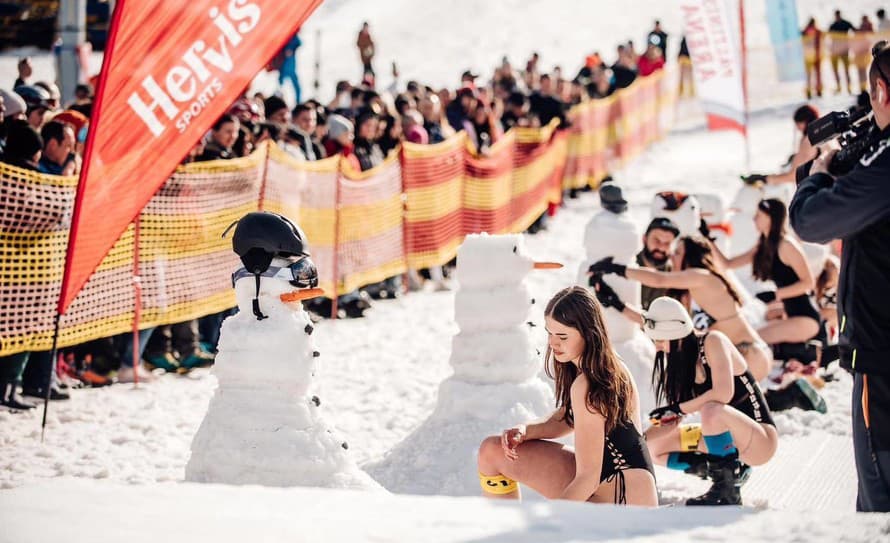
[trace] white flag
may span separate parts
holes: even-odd
[[[736,130],[746,133],[746,110],[741,55],[739,5],[739,0],[681,0],[686,40],[691,56],[697,92],[707,115],[709,130]]]

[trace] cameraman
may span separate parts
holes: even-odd
[[[875,125],[870,146],[850,173],[836,177],[828,171],[837,149],[822,148],[807,177],[801,181],[790,207],[791,224],[802,240],[823,243],[839,238],[843,240],[838,312],[841,323],[839,344],[842,366],[855,372],[852,407],[854,450],[859,480],[857,510],[871,512],[890,512],[890,283],[890,190],[890,49],[886,41],[880,41],[872,50],[873,59],[869,71],[869,85]]]

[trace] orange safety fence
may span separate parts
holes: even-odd
[[[610,170],[638,156],[649,144],[663,136],[669,125],[668,118],[676,97],[672,79],[660,71],[646,77],[640,77],[630,86],[604,99],[591,101],[573,107],[568,114],[570,125],[567,146],[567,159],[563,181],[563,189],[575,189],[587,186],[596,187]]]
[[[61,319],[59,345],[63,347],[131,331],[138,307],[140,328],[186,321],[235,306],[230,274],[241,265],[222,232],[242,215],[260,208],[281,213],[296,221],[308,236],[310,251],[319,271],[320,286],[332,297],[404,273],[408,269],[441,265],[452,259],[466,234],[521,232],[560,200],[564,187],[595,182],[607,169],[610,152],[618,160],[628,160],[662,132],[659,116],[665,105],[658,83],[662,76],[654,76],[625,90],[619,97],[591,102],[573,109],[571,130],[559,130],[555,127],[512,129],[482,155],[470,147],[464,132],[436,145],[405,144],[379,166],[366,172],[354,171],[350,162],[338,156],[314,162],[298,160],[274,144],[261,144],[250,157],[180,166],[118,240]],[[0,355],[50,349],[77,178],[39,174],[0,163]]]

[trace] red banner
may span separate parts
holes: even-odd
[[[98,88],[74,209],[58,311],[62,314],[124,230],[165,181],[189,149],[225,111],[259,71],[322,1],[318,0],[157,0],[151,1],[119,0],[116,4]]]

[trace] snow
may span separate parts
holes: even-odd
[[[822,390],[829,413],[792,411],[774,414],[781,439],[775,459],[755,471],[742,492],[746,508],[698,509],[676,507],[648,510],[530,499],[521,504],[488,501],[477,497],[414,496],[333,489],[210,485],[183,482],[192,442],[219,384],[215,375],[197,370],[187,377],[167,375],[152,383],[73,391],[71,401],[51,404],[45,443],[40,442],[40,410],[0,416],[0,541],[145,541],[168,540],[459,541],[742,541],[767,539],[797,541],[879,541],[890,535],[890,516],[854,514],[856,483],[850,428],[852,380],[842,372]],[[311,82],[314,30],[324,28],[321,96],[328,97],[337,78],[355,79],[360,67],[352,44],[361,21],[369,19],[378,47],[377,71],[385,75],[388,60],[398,58],[403,77],[453,86],[464,68],[488,71],[504,52],[519,66],[533,49],[540,51],[545,69],[559,62],[570,74],[591,49],[610,54],[616,42],[631,36],[640,44],[652,19],[659,17],[669,32],[680,27],[677,1],[573,2],[507,0],[485,3],[456,0],[425,3],[422,10],[404,0],[376,1],[372,10],[355,9],[357,1],[328,0],[306,25],[300,60],[304,86]],[[319,412],[332,430],[348,442],[350,459],[389,489],[404,484],[398,476],[418,466],[418,458],[387,464],[386,455],[432,421],[439,425],[435,443],[468,439],[469,434],[498,432],[502,427],[461,426],[455,419],[435,418],[438,409],[454,415],[487,407],[479,401],[461,401],[468,390],[449,377],[461,370],[452,363],[454,337],[461,329],[455,318],[455,292],[426,291],[376,303],[365,319],[319,322],[312,337],[321,353],[311,393],[320,397]],[[614,175],[630,204],[628,216],[641,230],[649,220],[653,195],[663,190],[713,194],[730,203],[740,187],[738,175],[746,171],[744,141],[737,134],[704,132],[696,106],[679,105],[677,130]],[[774,172],[792,150],[791,112],[800,104],[801,84],[776,84],[767,44],[767,25],[754,22],[764,13],[764,2],[748,1],[752,72],[751,171]],[[527,255],[564,264],[563,269],[529,273],[524,284],[537,303],[530,315],[532,347],[544,347],[542,303],[573,281],[585,255],[583,236],[586,224],[600,209],[595,193],[568,201],[544,232],[524,238]],[[706,482],[657,467],[662,503],[674,504],[707,488]],[[811,13],[826,23],[837,2],[798,0],[801,20]],[[423,468],[438,478],[453,464],[472,471],[472,460],[447,465],[441,454]],[[880,2],[856,1],[842,7],[850,20],[880,7]],[[0,56],[0,72],[13,79],[16,52]],[[845,107],[850,100],[830,97],[817,104],[823,111]],[[35,57],[36,77],[50,72],[50,56]],[[410,489],[417,493],[441,493],[442,486]],[[513,410],[514,423],[524,422],[525,412]],[[260,76],[256,86],[267,85],[271,76]],[[674,30],[670,47],[679,44]]]
[[[469,235],[458,250],[456,276],[460,285],[455,297],[455,320],[461,330],[453,337],[450,363],[455,372],[439,386],[437,404],[431,416],[380,461],[369,466],[369,472],[387,488],[397,493],[460,495],[472,495],[478,492],[476,453],[483,438],[524,421],[537,420],[551,413],[555,402],[551,387],[539,377],[542,356],[534,346],[528,318],[535,302],[526,284],[526,276],[532,272],[535,262],[525,249],[522,235]]]

